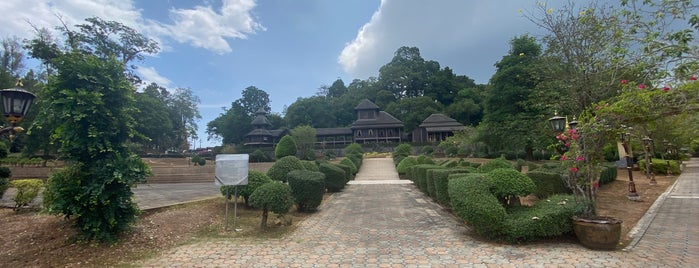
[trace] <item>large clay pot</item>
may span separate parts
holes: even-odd
[[[585,218],[574,216],[572,219],[574,232],[582,245],[588,248],[596,250],[615,250],[620,240],[621,230],[621,220],[609,217],[598,216]]]

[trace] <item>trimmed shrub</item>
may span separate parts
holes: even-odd
[[[238,186],[238,194],[243,197],[246,205],[249,205],[249,198],[252,193],[259,187],[265,184],[274,181],[268,176],[262,172],[254,170],[248,170],[248,184]],[[234,186],[221,186],[220,189],[222,195],[229,199],[235,194]]]
[[[610,183],[616,180],[618,173],[617,167],[613,164],[611,165],[602,165],[601,170],[599,182],[600,185],[602,185]]]
[[[460,159],[458,165],[458,166],[465,167],[469,167],[478,168],[483,164],[473,162],[463,161],[463,159]]]
[[[191,157],[191,162],[194,163],[195,166],[204,166],[206,163],[206,159],[197,154],[196,154]]]
[[[418,156],[417,160],[419,164],[436,164],[429,156],[423,155],[419,155],[421,156]]]
[[[277,160],[270,168],[267,172],[267,175],[273,180],[279,181],[286,182],[286,175],[290,172],[294,170],[300,170],[304,169],[303,165],[297,157],[293,156],[286,156]]]
[[[351,160],[347,158],[342,159],[339,164],[345,165],[349,167],[350,169],[350,174],[355,175],[357,174],[358,170],[357,166]]]
[[[448,182],[452,174],[466,174],[471,172],[465,169],[433,169],[428,171],[430,177],[431,175],[434,186],[434,199],[439,203],[443,205],[449,205],[450,201],[448,193]]]
[[[321,204],[325,190],[325,176],[323,173],[306,170],[295,170],[287,174],[288,185],[291,187],[295,202],[299,211],[313,211]]]
[[[356,143],[353,143],[348,145],[344,148],[344,152],[346,156],[349,155],[357,155],[362,156],[364,153],[364,151],[360,144]]]
[[[522,172],[522,168],[526,163],[526,161],[522,159],[517,159],[515,164],[514,166],[515,170],[520,171],[518,172]]]
[[[261,223],[260,225],[263,229],[267,227],[267,222],[268,214],[270,211],[278,215],[285,215],[293,205],[294,199],[290,186],[278,181],[274,181],[265,184],[257,188],[250,197],[250,205],[256,208],[263,209]]]
[[[497,158],[489,161],[479,166],[478,169],[480,173],[487,173],[493,170],[500,168],[509,168],[514,170],[514,167],[510,162],[503,158]]]
[[[11,176],[11,170],[7,167],[0,167],[0,178],[10,178]]]
[[[354,165],[357,169],[358,171],[360,167],[361,167],[363,159],[362,155],[353,154],[351,155],[346,156],[346,159],[349,159]]]
[[[250,154],[250,161],[253,162],[267,162],[271,161],[270,157],[260,149],[256,149],[253,153]]]
[[[536,186],[534,193],[539,199],[544,199],[550,196],[557,194],[563,194],[571,192],[566,186],[559,172],[555,172],[546,170],[534,170],[527,173],[527,176],[533,181]]]
[[[507,241],[512,242],[531,241],[540,238],[557,236],[572,232],[572,223],[570,219],[575,214],[575,204],[573,195],[552,195],[548,199],[539,201],[531,207],[516,207],[509,211],[504,224],[504,236]]]
[[[413,181],[415,184],[422,192],[427,194],[427,171],[431,169],[443,169],[445,168],[437,165],[429,164],[419,164],[412,167],[414,171],[414,177]]]
[[[675,160],[669,160],[670,164],[668,168],[668,160],[664,160],[655,158],[651,160],[651,171],[655,174],[667,174],[669,168],[670,173],[677,175],[681,173],[679,162]],[[645,159],[638,160],[638,166],[640,167],[641,171],[645,172],[646,168]]]
[[[491,191],[502,204],[506,206],[510,205],[519,204],[518,196],[525,196],[531,194],[536,188],[536,186],[532,180],[527,176],[511,168],[497,168],[486,174],[491,187]]]
[[[439,164],[439,165],[444,167],[451,168],[456,167],[458,164],[459,163],[455,160],[447,160],[440,163]]]
[[[412,148],[409,144],[403,143],[395,147],[392,153],[393,160],[395,165],[397,165],[405,158],[411,155],[412,155]]]
[[[399,174],[405,174],[407,173],[409,168],[413,166],[418,164],[417,159],[414,157],[406,157],[402,159],[404,160],[399,161],[401,162],[397,165],[396,169]]]
[[[318,172],[319,170],[317,162],[313,161],[305,160],[301,160],[301,163],[305,170],[314,171]]]
[[[43,181],[39,179],[23,179],[19,180],[15,180],[10,182],[10,186],[16,189],[16,195],[12,199],[15,203],[14,209],[17,210],[24,206],[29,205],[38,195],[44,185]]]
[[[325,175],[325,185],[326,189],[330,192],[337,192],[341,191],[344,187],[347,181],[345,179],[345,171],[341,168],[332,164],[328,163],[321,163],[319,167],[319,171]]]
[[[280,139],[275,148],[274,152],[277,159],[280,159],[287,156],[296,156],[297,150],[297,146],[295,141],[293,137],[289,135],[286,135]]]
[[[489,184],[483,174],[472,173],[457,177],[449,180],[448,189],[452,208],[456,215],[472,226],[475,232],[482,236],[489,238],[496,238],[501,236],[504,228],[504,223],[507,215],[505,209],[501,206],[496,197],[489,192]]]
[[[350,167],[346,165],[342,164],[332,164],[340,168],[344,171],[344,175],[345,183],[349,182],[351,180],[352,176],[352,172]]]

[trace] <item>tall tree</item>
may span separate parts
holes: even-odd
[[[411,131],[417,128],[423,120],[433,113],[442,113],[444,106],[428,97],[414,97],[412,98],[405,98],[389,104],[386,108],[386,112],[392,114],[404,123],[404,127],[406,131]]]
[[[244,136],[253,129],[250,124],[254,117],[255,112],[261,108],[269,113],[270,107],[269,95],[265,91],[253,86],[248,86],[242,93],[242,97],[232,102],[231,108],[224,108],[224,112],[207,124],[207,132],[210,139],[214,139],[221,138],[223,144],[238,144],[244,142]],[[275,119],[275,123],[282,120]]]
[[[335,110],[333,109],[332,102],[324,97],[316,96],[305,98],[299,98],[286,109],[285,120],[290,128],[294,128],[303,125],[308,125],[317,128],[336,127],[336,119],[331,111]]]
[[[182,136],[177,136],[180,138],[177,143],[183,151],[189,149],[189,138],[197,138],[197,132],[198,128],[197,121],[202,118],[197,108],[200,101],[190,88],[177,88],[174,93],[171,94],[170,99],[169,108],[171,121],[176,131],[182,134]]]

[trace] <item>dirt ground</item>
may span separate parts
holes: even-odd
[[[232,224],[230,220],[228,230],[224,230],[224,220],[225,202],[223,198],[163,209],[153,210],[143,213],[133,230],[124,235],[120,242],[112,245],[77,243],[74,239],[75,232],[70,227],[70,222],[56,216],[47,215],[34,210],[15,212],[8,208],[0,208],[0,249],[0,267],[51,267],[108,266],[125,265],[139,259],[146,258],[164,250],[186,243],[190,243],[210,238],[250,239],[280,236],[294,228],[294,224],[310,214],[292,213],[291,219],[292,225],[288,226],[271,223],[271,228],[263,232],[259,231],[259,211],[245,209],[243,205],[239,204],[237,225],[244,230],[239,232],[230,231]],[[619,175],[616,181],[601,188],[598,193],[598,214],[613,216],[623,220],[622,231],[623,243],[627,244],[630,240],[626,235],[660,194],[676,181],[676,177],[657,176],[658,185],[650,186],[647,179],[639,172],[633,172],[637,191],[642,198],[640,202],[629,201],[626,196],[628,189],[628,176],[625,170],[619,170]]]

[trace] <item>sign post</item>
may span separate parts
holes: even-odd
[[[234,198],[234,221],[233,226],[235,231],[240,231],[234,227],[236,227],[237,210],[237,199],[238,201],[237,188],[238,185],[248,185],[249,154],[220,154],[216,156],[215,165],[215,184],[221,186],[234,186],[235,195]],[[230,187],[226,187],[226,195],[225,228],[227,231],[228,223],[228,202],[230,194]]]

